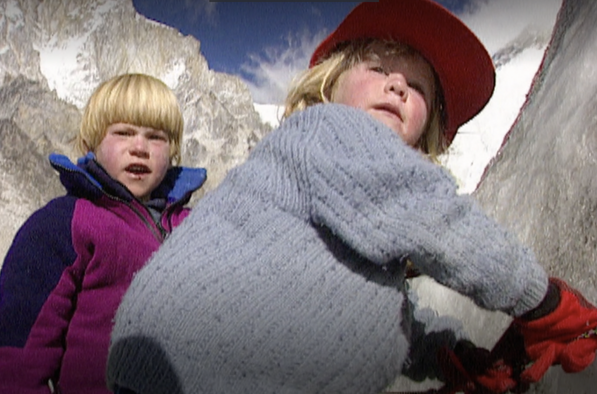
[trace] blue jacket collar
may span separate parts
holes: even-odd
[[[49,156],[50,164],[59,172],[61,181],[68,193],[91,199],[97,198],[105,193],[128,201],[135,199],[125,186],[110,177],[95,159],[95,155],[91,152],[77,160],[77,164],[72,163],[69,158],[63,155],[54,153]],[[206,172],[205,168],[172,167],[168,171],[164,180],[152,194],[151,198],[166,198],[169,204],[182,200],[188,201],[192,193],[201,187],[206,179]]]

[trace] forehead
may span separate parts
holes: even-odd
[[[379,61],[384,67],[391,68],[399,68],[401,72],[408,72],[412,74],[429,80],[434,83],[435,77],[432,65],[426,59],[415,50],[405,45],[393,43],[374,42],[365,55],[365,61]]]

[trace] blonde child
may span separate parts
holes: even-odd
[[[190,212],[184,205],[205,180],[205,170],[173,167],[180,159],[180,146],[183,130],[183,118],[175,95],[162,81],[144,74],[124,74],[102,83],[93,93],[86,106],[76,144],[78,151],[84,154],[75,165],[63,155],[51,154],[50,159],[68,194],[53,200],[32,215],[19,230],[5,259],[0,276],[0,393],[109,393],[104,380],[110,333],[117,306],[135,274],[172,231]]]
[[[501,392],[514,387],[519,379],[510,366],[466,342],[457,322],[418,308],[415,299],[409,299],[404,277],[410,260],[420,272],[465,295],[484,308],[503,311],[513,316],[533,360],[541,360],[522,374],[525,379],[537,379],[555,361],[574,372],[591,363],[597,342],[594,338],[573,340],[597,326],[597,311],[556,280],[550,280],[531,252],[484,214],[470,197],[458,195],[452,177],[432,160],[449,145],[458,127],[480,111],[494,90],[494,71],[491,59],[477,38],[451,13],[430,0],[381,0],[359,4],[315,51],[309,68],[290,91],[286,104],[287,118],[253,150],[247,162],[232,171],[217,189],[206,196],[134,280],[117,312],[108,365],[108,385],[118,391],[139,393],[289,393],[379,393],[401,373],[417,380],[435,376],[450,382],[452,392],[481,389]],[[482,359],[486,366],[474,371],[476,359]],[[575,341],[576,349],[565,347]]]

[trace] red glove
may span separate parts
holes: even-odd
[[[534,363],[521,374],[521,379],[528,382],[536,382],[540,380],[551,365],[560,364],[565,372],[578,372],[584,369],[593,362],[597,348],[597,309],[591,304],[578,292],[567,285],[564,281],[554,278],[549,278],[550,287],[546,296],[542,303],[536,310],[516,319],[513,324],[517,326],[524,339],[526,352]],[[549,304],[555,304],[555,308],[538,318],[529,317],[529,315]],[[554,297],[558,297],[560,302],[553,303]]]
[[[450,394],[462,392],[466,394],[484,394],[503,393],[515,387],[516,383],[512,376],[512,368],[503,362],[503,360],[494,360],[491,353],[486,349],[477,347],[469,341],[459,341],[453,351],[445,347],[440,350],[438,357],[439,363],[443,373],[446,384],[438,393],[443,393]]]

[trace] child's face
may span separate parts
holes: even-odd
[[[111,177],[123,184],[136,197],[142,201],[147,201],[153,191],[163,180],[170,165],[170,143],[168,135],[164,131],[122,123],[117,123],[109,126],[103,139],[95,150],[96,159],[101,164]]]
[[[424,134],[427,121],[436,90],[434,76],[431,66],[417,53],[394,55],[389,54],[380,43],[372,48],[378,59],[362,61],[340,75],[332,92],[331,101],[363,109],[375,118],[391,128],[409,145],[416,147],[420,138]]]

